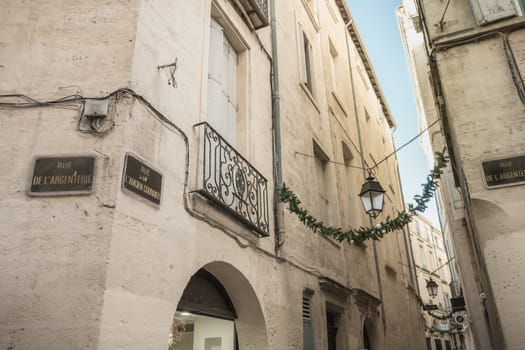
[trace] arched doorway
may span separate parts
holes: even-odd
[[[220,282],[210,273],[204,269],[200,269],[196,274],[192,276],[182,295],[175,313],[170,333],[169,350],[191,350],[195,349],[212,350],[234,350],[238,349],[235,332],[234,322],[237,316],[231,301],[226,291]]]
[[[213,350],[268,349],[268,342],[263,314],[255,292],[244,275],[233,266],[223,262],[214,262],[204,266],[193,275],[188,283],[178,304],[170,331],[170,341],[168,350]]]

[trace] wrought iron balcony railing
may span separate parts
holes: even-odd
[[[249,17],[252,24],[257,29],[267,26],[269,24],[268,13],[268,0],[240,0],[238,1],[233,1],[234,4],[238,4],[243,8],[239,9],[241,13],[245,13]]]
[[[223,138],[207,123],[202,123],[203,131],[203,149],[202,188],[198,191],[218,204],[255,231],[258,235],[267,236],[269,233],[268,200],[267,180]]]

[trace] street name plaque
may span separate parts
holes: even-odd
[[[488,189],[507,186],[511,186],[525,183],[525,155],[505,158],[482,162],[482,166],[485,183]]]
[[[68,156],[66,157],[39,157],[35,159],[29,194],[35,196],[68,195],[90,194],[93,190],[95,166],[95,156]]]
[[[123,187],[127,190],[157,205],[160,205],[162,185],[162,175],[158,172],[147,165],[142,161],[130,154],[126,154],[123,178]]]

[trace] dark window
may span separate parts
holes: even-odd
[[[435,345],[435,349],[438,350],[443,350],[442,346],[442,342],[441,339],[436,338],[434,339]]]
[[[449,340],[445,340],[445,346],[446,350],[452,350],[451,342]]]
[[[369,337],[368,332],[366,326],[363,329],[363,344],[365,349],[370,350],[371,350],[371,346]]]
[[[338,315],[332,312],[328,311],[327,311],[326,315],[327,325],[327,334],[328,350],[337,350],[337,343],[336,341],[338,328],[337,325]]]
[[[427,350],[432,350],[431,341],[432,340],[428,337],[427,336],[426,341]]]

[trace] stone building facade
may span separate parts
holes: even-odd
[[[522,302],[524,277],[521,268],[525,256],[521,248],[524,243],[524,219],[522,213],[524,193],[525,167],[523,132],[525,125],[523,84],[522,77],[525,67],[523,54],[525,35],[524,3],[520,1],[491,1],[463,0],[450,2],[445,4],[433,1],[403,1],[399,12],[418,103],[421,128],[425,129],[439,120],[435,127],[429,128],[430,140],[436,152],[446,147],[451,158],[451,166],[442,179],[441,194],[445,204],[446,218],[452,233],[474,341],[477,349],[522,349],[525,341],[522,325],[524,321],[524,307]]]
[[[435,305],[435,310],[422,310],[425,322],[427,350],[443,350],[461,349],[463,345],[460,335],[464,333],[463,324],[457,324],[454,318],[445,318],[452,310],[451,299],[452,295],[451,288],[453,279],[450,267],[454,256],[448,254],[445,238],[442,232],[438,229],[424,216],[417,214],[409,224],[410,239],[415,262],[419,292],[423,305]],[[427,284],[430,279],[437,283],[437,295],[433,298],[429,295]]]
[[[395,124],[345,2],[337,0],[305,0],[283,1],[248,0],[164,1],[4,1],[0,10],[0,88],[1,160],[4,170],[0,176],[0,347],[8,349],[365,349],[421,349],[425,337],[415,296],[414,273],[408,266],[405,232],[394,233],[377,242],[349,245],[310,231],[276,199],[276,185],[285,182],[301,199],[305,207],[328,224],[345,228],[372,225],[359,204],[358,192],[368,169],[394,149],[391,131]],[[395,158],[389,158],[373,171],[387,191],[382,218],[404,209]]]

